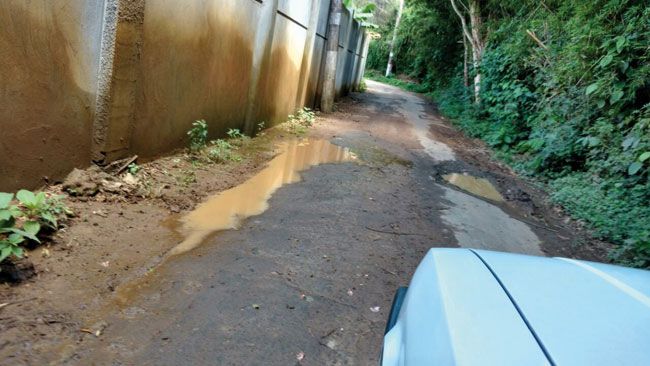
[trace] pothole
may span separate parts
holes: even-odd
[[[504,198],[494,186],[486,179],[473,177],[473,176],[455,173],[443,175],[444,180],[453,185],[463,190],[478,196],[497,202],[503,202]]]

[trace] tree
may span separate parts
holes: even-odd
[[[403,12],[404,4],[404,0],[400,0],[400,4],[398,10],[396,22],[394,27],[392,39],[389,50],[389,57],[385,76],[388,77],[391,73],[393,68],[394,58],[394,49],[397,37],[398,31],[399,26]]]
[[[480,67],[485,47],[485,38],[483,35],[483,28],[480,10],[480,5],[479,0],[469,0],[467,6],[460,0],[450,0],[453,9],[460,19],[463,35],[470,44],[472,49],[472,61],[475,73],[474,80],[474,91],[475,103],[480,104],[481,74]],[[470,21],[469,27],[466,18],[468,14]],[[458,4],[462,5],[462,9],[459,8]]]
[[[323,88],[321,100],[321,111],[328,113],[332,112],[335,98],[335,89],[336,69],[338,56],[339,36],[340,24],[341,20],[342,4],[342,0],[331,0],[329,23],[327,34],[326,55],[324,71]]]

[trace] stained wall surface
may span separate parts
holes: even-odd
[[[213,137],[223,134],[228,128],[243,129],[251,73],[253,45],[255,38],[255,29],[247,26],[257,24],[260,11],[257,2],[249,0],[195,0],[189,1],[158,0],[146,2],[138,91],[136,99],[136,113],[131,141],[132,152],[144,156],[152,156],[184,145],[187,131],[195,119],[206,119]]]
[[[187,145],[187,132],[194,120],[204,119],[208,122],[211,138],[222,137],[229,128],[246,129],[263,121],[269,126],[282,121],[300,107],[317,108],[320,94],[330,0],[33,0],[2,0],[0,4],[0,176],[0,191],[39,187],[46,175],[50,182],[60,180],[73,168],[89,166],[92,160],[104,163],[127,156],[153,157]],[[337,71],[337,95],[343,95],[353,88],[363,70],[360,41],[364,34],[345,9],[339,44],[339,67]]]
[[[0,8],[0,190],[15,190],[24,186],[32,186],[44,181],[44,176],[53,179],[62,176],[76,166],[87,166],[90,162],[90,137],[94,110],[103,8],[103,1],[67,0],[36,0],[32,1],[16,0],[1,0]]]

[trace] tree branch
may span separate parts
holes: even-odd
[[[468,29],[466,20],[464,16],[460,10],[459,10],[455,0],[450,0],[452,6],[454,10],[460,19],[463,33],[467,38],[472,46],[473,47],[477,46],[474,43],[473,39]]]
[[[530,30],[526,30],[526,33],[541,47],[545,50],[548,50],[548,47],[538,38],[534,32]]]

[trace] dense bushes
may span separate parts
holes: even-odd
[[[459,24],[438,15],[444,1],[419,1],[411,2],[410,9],[424,7],[435,15],[420,12],[416,24],[428,23],[453,29],[452,39],[427,42],[408,41],[418,36],[407,28],[402,29],[397,57],[401,70],[421,79],[429,88],[443,111],[471,135],[482,138],[505,159],[524,173],[536,176],[548,183],[553,199],[568,209],[573,215],[590,223],[597,234],[620,245],[613,255],[617,261],[640,267],[650,267],[650,182],[648,177],[650,164],[650,7],[648,1],[604,0],[548,1],[541,5],[537,2],[508,7],[507,1],[485,6],[488,42],[480,70],[483,76],[481,106],[474,106],[462,80],[462,46],[453,48],[461,40]],[[444,63],[432,47],[445,46],[448,60]],[[536,35],[542,43],[535,42],[529,33]],[[432,62],[419,61],[429,55]]]

